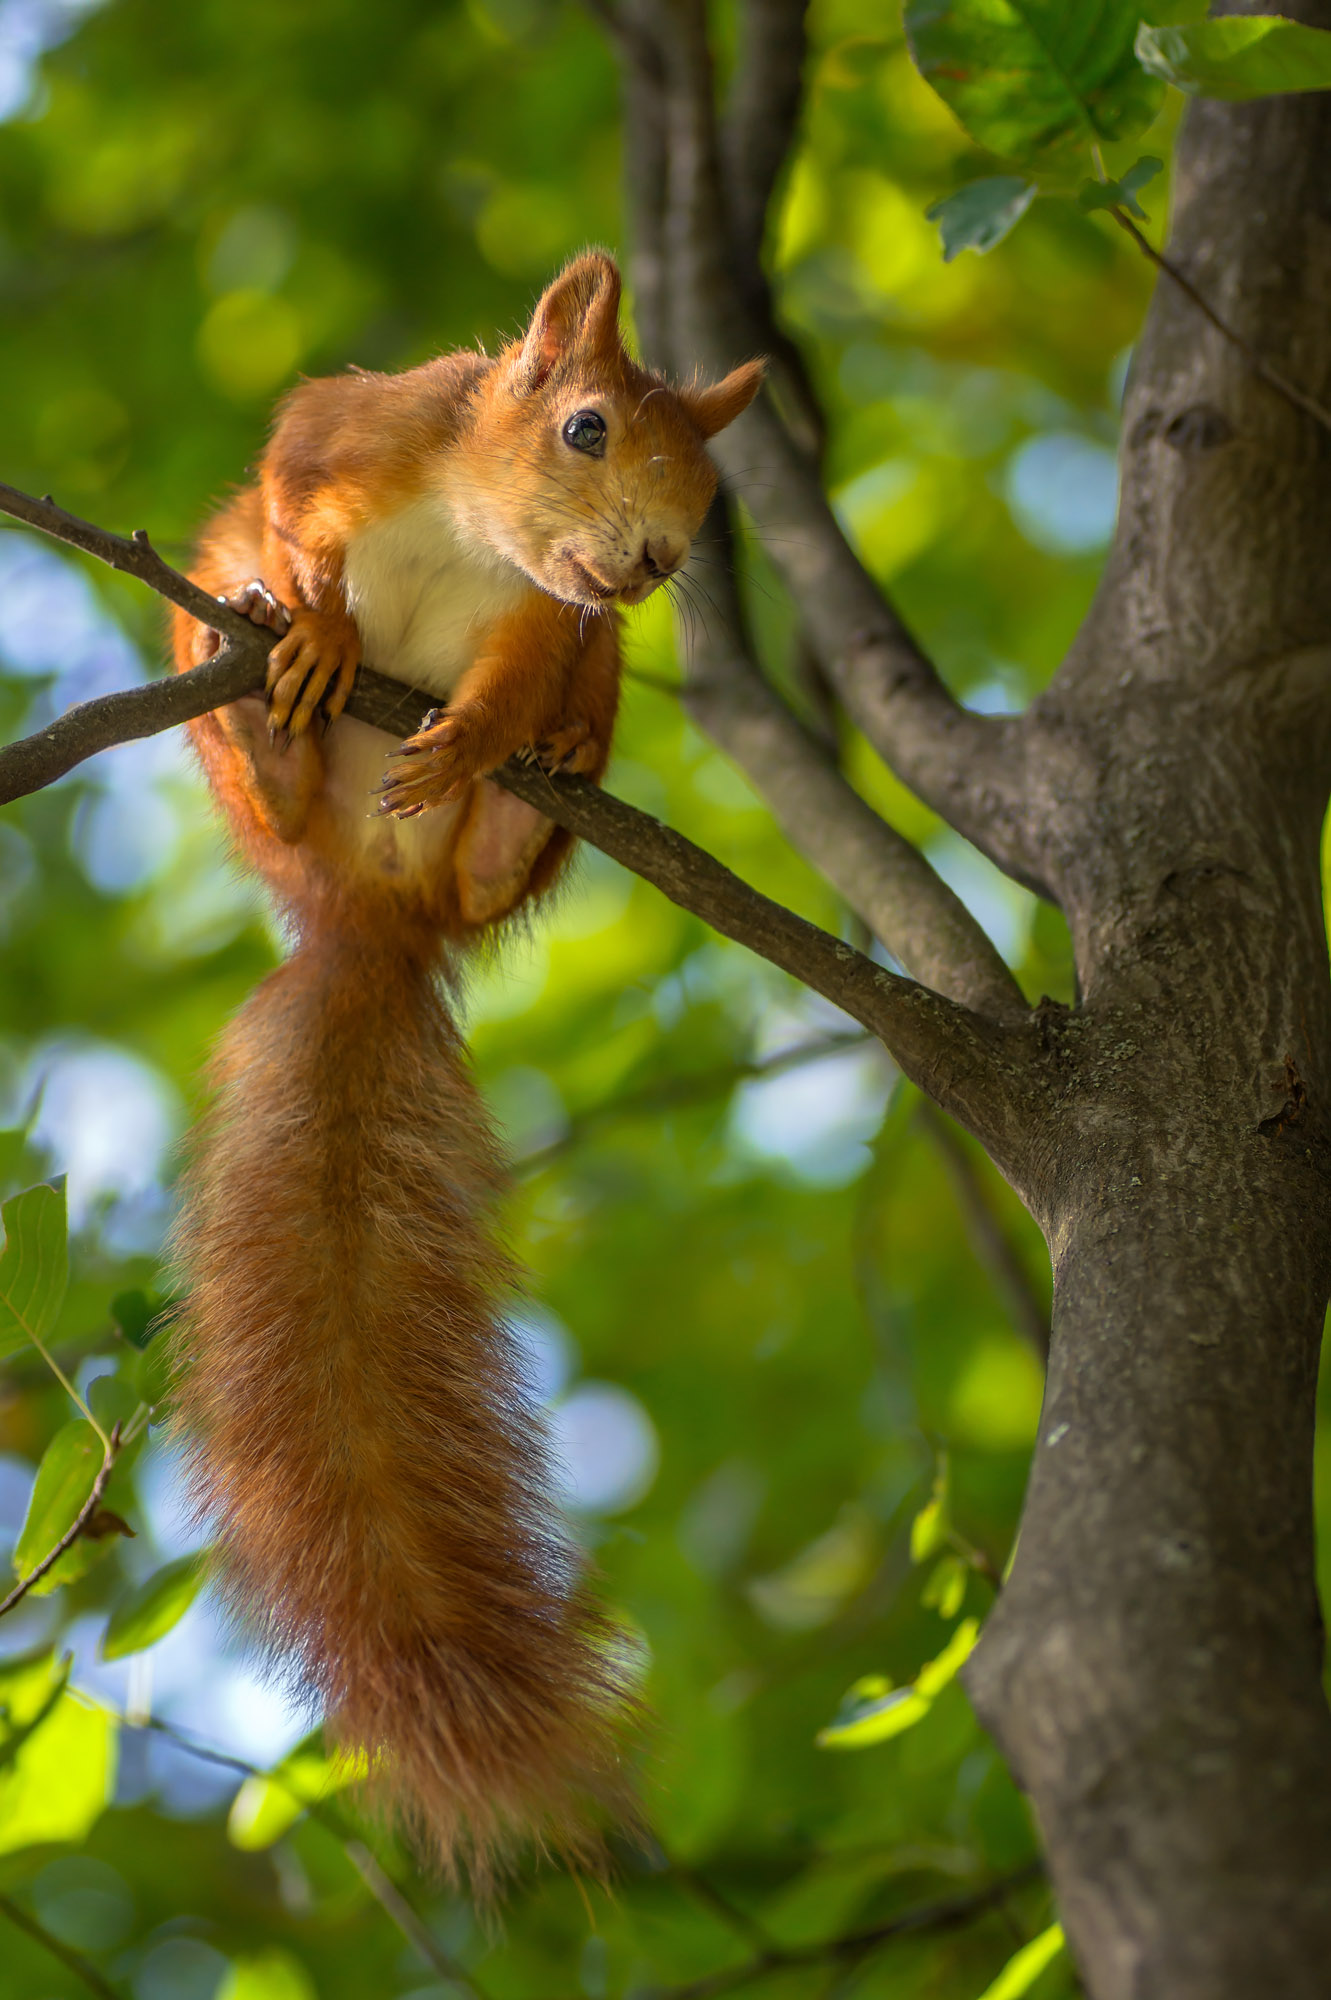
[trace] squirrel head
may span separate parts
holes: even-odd
[[[571,262],[540,298],[524,337],[504,349],[479,386],[472,420],[454,453],[450,497],[465,529],[526,572],[540,587],[565,602],[593,607],[637,604],[682,567],[717,486],[704,442],[738,417],[759,390],[766,364],[746,362],[717,384],[675,386],[637,365],[625,351],[619,333],[620,273],[611,257],[590,251]]]

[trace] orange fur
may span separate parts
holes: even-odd
[[[625,1810],[618,1741],[626,1699],[615,1641],[589,1597],[553,1508],[542,1427],[517,1378],[501,1305],[515,1278],[494,1231],[501,1169],[446,1001],[461,947],[549,886],[570,850],[565,834],[486,777],[516,750],[599,779],[609,755],[620,676],[617,616],[681,563],[716,484],[702,441],[746,404],[760,379],[752,364],[712,389],[673,390],[629,360],[617,337],[618,275],[606,257],[579,258],[543,296],[526,335],[496,358],[452,354],[405,374],[305,383],[285,403],[256,487],[239,495],[207,529],[194,576],[274,628],[268,691],[192,725],[203,763],[242,852],[264,877],[295,931],[295,952],[259,989],[225,1035],[216,1066],[217,1102],[196,1140],[177,1240],[190,1291],[177,1334],[181,1416],[198,1507],[216,1526],[224,1588],[300,1686],[323,1702],[334,1739],[371,1757],[379,1790],[426,1855],[450,1872],[464,1861],[480,1884],[521,1836],[586,1857],[599,1815]],[[442,707],[407,739],[378,812],[370,791],[391,740],[341,714],[358,656],[434,694]],[[603,450],[579,454],[564,435],[571,415],[591,410],[602,427]],[[176,664],[187,668],[217,641],[179,616]]]

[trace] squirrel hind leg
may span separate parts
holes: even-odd
[[[488,780],[478,781],[455,852],[454,862],[459,911],[467,925],[481,926],[507,916],[524,897],[534,868],[555,829],[553,823],[534,808]]]
[[[239,810],[243,823],[247,808],[267,832],[285,845],[297,844],[305,835],[312,803],[323,787],[324,761],[321,746],[308,735],[293,739],[285,746],[274,738],[264,697],[245,697],[194,724],[196,738],[221,800]]]

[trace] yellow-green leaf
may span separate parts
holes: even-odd
[[[949,1621],[957,1616],[964,1601],[968,1578],[967,1567],[960,1557],[951,1554],[944,1557],[931,1572],[922,1591],[921,1600],[924,1605],[936,1609],[941,1617]]]
[[[103,1445],[94,1428],[84,1419],[76,1419],[63,1426],[50,1443],[41,1461],[21,1533],[13,1554],[14,1571],[21,1580],[32,1573],[72,1525],[87,1500],[104,1459]],[[113,1537],[96,1540],[80,1537],[33,1587],[32,1595],[42,1595],[81,1576],[111,1544]]]
[[[171,1631],[194,1602],[206,1578],[206,1551],[170,1561],[124,1595],[112,1610],[101,1643],[101,1658],[111,1661],[148,1649]]]
[[[936,1497],[929,1500],[913,1519],[910,1532],[910,1556],[914,1565],[924,1562],[946,1545],[949,1526],[945,1503]]]
[[[251,1852],[272,1846],[309,1807],[365,1775],[368,1766],[364,1754],[327,1756],[312,1748],[298,1747],[270,1773],[248,1777],[237,1792],[228,1819],[227,1833],[234,1846]]]
[[[4,1762],[5,1736],[0,1736],[0,1853],[51,1842],[82,1843],[109,1801],[114,1781],[115,1723],[109,1713],[64,1689],[60,1679],[63,1672],[49,1658],[0,1676],[0,1697],[6,1709],[9,1738],[48,1711],[19,1744],[16,1756]]]
[[[1331,88],[1331,33],[1277,16],[1247,16],[1201,21],[1189,26],[1142,25],[1136,37],[1136,54],[1144,69],[1187,93],[1234,101]]]
[[[996,1980],[979,1996],[979,2000],[1018,2000],[1029,1991],[1035,1981],[1065,1947],[1064,1934],[1060,1925],[1054,1924],[1023,1947],[1010,1959]]]
[[[292,1954],[277,1947],[270,1947],[257,1954],[235,1960],[218,1990],[215,2000],[316,2000],[316,1990],[309,1972]]]
[[[841,1750],[862,1749],[894,1737],[922,1720],[943,1688],[953,1680],[971,1653],[979,1634],[979,1621],[971,1618],[959,1624],[941,1655],[921,1668],[912,1684],[894,1690],[878,1679],[857,1682],[850,1691],[836,1719],[816,1736],[819,1746]]]
[[[1100,141],[1124,139],[1144,129],[1154,118],[1165,95],[1158,79],[1144,71],[1133,50],[1141,10],[1136,0],[1085,0],[1075,7],[1066,0],[906,0],[905,25],[911,53],[919,69],[971,136],[994,153],[1056,171]]]
[[[58,1182],[31,1187],[0,1205],[5,1241],[0,1256],[0,1360],[19,1350],[34,1338],[45,1339],[54,1325],[67,1289],[68,1265],[65,1190],[63,1176]]]
[[[950,1483],[950,1457],[945,1449],[938,1456],[929,1500],[912,1521],[910,1536],[910,1553],[912,1562],[918,1564],[941,1552],[947,1545],[951,1532],[951,1521],[949,1495]]]

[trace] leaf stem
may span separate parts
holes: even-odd
[[[105,1450],[110,1450],[110,1438],[89,1407],[37,1334],[29,1330],[28,1336],[51,1371],[97,1434]]]
[[[1173,261],[1154,247],[1138,226],[1119,205],[1113,204],[1107,211],[1148,259],[1177,285],[1216,330],[1242,354],[1255,374],[1295,407],[1310,416],[1326,430],[1331,431],[1331,411],[1283,375],[1243,336],[1227,323]]]
[[[104,1460],[88,1496],[74,1521],[53,1548],[26,1576],[22,1578],[0,1603],[0,1618],[12,1610],[78,1539],[99,1508],[122,1443],[120,1428],[117,1423],[107,1437],[98,1429],[104,1440]]]

